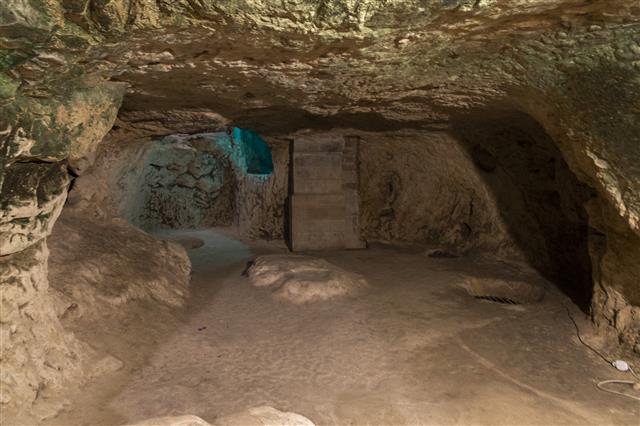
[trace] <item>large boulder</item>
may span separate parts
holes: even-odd
[[[313,422],[301,415],[291,412],[284,412],[269,406],[260,406],[226,416],[221,417],[215,420],[213,424],[207,422],[199,417],[192,415],[153,418],[132,424],[127,426],[314,426]]]
[[[274,298],[299,303],[313,302],[358,295],[368,287],[366,280],[360,275],[346,271],[339,267],[323,259],[301,255],[290,255],[269,255],[261,256],[254,260],[246,272],[255,287],[266,287],[272,290]]]
[[[261,406],[246,410],[246,411],[219,418],[212,424],[215,426],[245,426],[249,425],[264,426],[314,426],[313,422],[302,415],[291,412],[284,412],[269,406]]]
[[[99,317],[134,301],[144,301],[179,307],[183,305],[188,295],[191,264],[183,247],[175,243],[159,240],[134,227],[121,219],[103,220],[87,217],[72,210],[64,212],[55,227],[49,242],[51,253],[49,260],[49,278],[52,288],[58,292],[58,308],[60,317],[69,309],[68,315],[77,316]]]
[[[191,415],[184,415],[182,416],[170,416],[153,418],[141,421],[134,424],[126,425],[129,426],[210,426],[212,425],[201,418],[197,416]]]

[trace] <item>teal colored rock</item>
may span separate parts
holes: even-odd
[[[243,129],[237,127],[233,129],[233,138],[241,153],[241,162],[240,166],[246,173],[251,174],[267,175],[273,173],[273,163],[271,151],[269,147],[259,134],[251,130]]]

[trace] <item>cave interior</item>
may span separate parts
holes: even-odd
[[[364,424],[636,424],[640,412],[640,240],[640,8],[621,0],[390,1],[292,0],[275,7],[267,1],[11,0],[0,5],[0,367],[0,423],[10,425],[153,425],[162,426]]]

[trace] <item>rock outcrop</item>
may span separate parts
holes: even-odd
[[[270,288],[274,298],[300,304],[310,302],[324,301],[332,299],[358,295],[369,286],[362,276],[347,271],[323,259],[301,255],[264,255],[254,260],[246,272],[254,286]]]
[[[313,422],[307,418],[299,414],[291,412],[284,412],[269,406],[262,406],[251,408],[245,411],[216,419],[213,426],[240,426],[245,425],[276,426],[314,426]]]
[[[107,221],[89,218],[70,209],[57,222],[50,240],[49,280],[57,300],[58,317],[82,317],[101,318],[133,301],[154,302],[174,307],[182,307],[188,294],[188,287],[191,264],[184,249],[176,243],[158,240],[118,218]]]
[[[48,248],[45,241],[41,241],[28,248],[12,255],[0,257],[0,281],[2,288],[0,335],[2,344],[0,348],[0,359],[2,363],[0,370],[0,387],[3,416],[10,418],[17,415],[16,410],[28,404],[31,408],[33,417],[40,418],[54,415],[60,407],[60,399],[48,403],[47,398],[65,385],[78,381],[83,374],[89,352],[72,334],[65,331],[59,321],[55,311],[53,300],[48,288],[47,269]]]
[[[145,420],[129,426],[246,426],[250,425],[261,426],[314,426],[314,423],[305,417],[295,413],[281,411],[269,406],[261,406],[227,416],[220,417],[212,424],[207,422],[199,417],[191,415],[168,417],[162,417]]]
[[[60,408],[61,400],[47,401],[47,394],[52,395],[63,387],[82,381],[91,351],[63,329],[57,316],[47,274],[48,252],[46,238],[51,232],[65,201],[70,180],[68,164],[90,155],[98,143],[110,129],[119,107],[124,90],[123,85],[89,78],[79,78],[55,88],[46,96],[36,97],[15,93],[0,103],[1,150],[0,199],[0,286],[3,318],[0,322],[2,337],[1,375],[0,380],[2,410],[10,415],[33,403],[31,415],[37,418],[52,416]]]

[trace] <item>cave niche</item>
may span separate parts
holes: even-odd
[[[217,226],[230,226],[238,223],[238,213],[237,198],[240,191],[240,181],[254,181],[258,185],[268,179],[274,169],[270,148],[255,131],[237,128],[225,132],[207,133],[188,135],[180,134],[172,135],[146,143],[135,165],[122,177],[124,193],[120,205],[120,214],[133,224],[144,229],[172,228],[179,229],[199,228]]]
[[[596,195],[593,189],[579,180],[569,167],[557,145],[538,122],[530,116],[517,110],[496,108],[475,111],[456,117],[452,122],[452,131],[469,155],[484,183],[494,199],[501,219],[506,226],[509,235],[527,262],[538,270],[544,277],[553,282],[579,306],[586,311],[590,308],[593,290],[592,267],[589,251],[590,227],[585,204]]]

